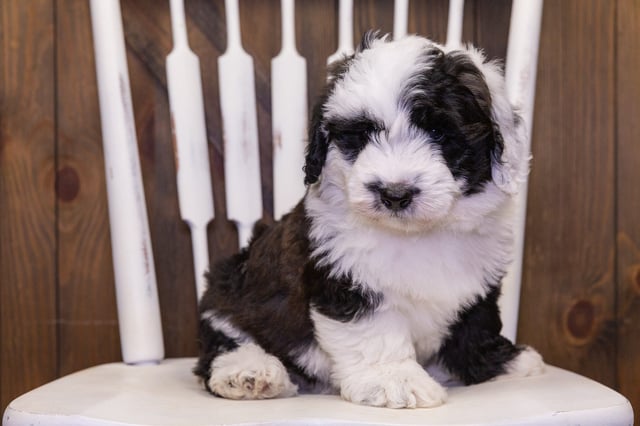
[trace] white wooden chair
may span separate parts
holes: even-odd
[[[551,424],[632,425],[633,413],[629,402],[621,395],[589,379],[550,365],[544,376],[496,381],[471,386],[450,388],[447,404],[433,409],[399,410],[365,407],[345,402],[336,396],[303,395],[293,398],[262,401],[231,401],[212,397],[202,389],[191,372],[195,359],[165,359],[150,242],[139,167],[119,4],[118,0],[91,0],[102,121],[111,123],[102,129],[108,186],[111,229],[123,362],[98,366],[66,376],[19,397],[8,406],[2,419],[5,426],[44,424],[59,425],[181,425],[246,424],[300,425],[319,424],[346,425],[455,424],[546,425]],[[175,48],[167,62],[170,97],[179,162],[178,179],[181,214],[192,230],[196,276],[201,276],[207,264],[206,224],[213,216],[198,60],[188,49],[182,0],[171,2]],[[247,241],[252,223],[259,218],[262,210],[256,146],[255,103],[251,58],[241,50],[236,0],[226,0],[229,48],[218,64],[227,88],[221,88],[221,106],[226,139],[225,158],[227,184],[235,189],[228,194],[244,193],[247,197],[226,200],[230,216],[238,225],[241,244]],[[304,60],[297,55],[293,35],[293,0],[283,0],[283,51],[273,62],[273,116],[274,132],[279,132],[281,143],[274,153],[275,216],[279,216],[302,195],[301,177],[281,175],[280,163],[301,161],[306,115],[287,113],[286,106],[305,106]],[[510,98],[524,113],[524,120],[531,126],[542,0],[514,0],[506,70]],[[525,193],[521,197],[517,261],[506,279],[502,307],[505,336],[515,340],[523,241]],[[351,0],[340,2],[340,53],[352,49]],[[462,25],[462,0],[451,0],[447,43],[459,44]],[[406,33],[407,0],[395,0],[394,38]],[[278,79],[278,66],[295,71],[287,76],[288,87],[302,87],[288,92]],[[239,140],[250,141],[242,156],[232,150]],[[251,89],[238,98],[239,86]],[[196,283],[198,295],[202,294],[203,281]],[[238,168],[245,171],[234,177]],[[244,121],[250,126],[236,126]]]

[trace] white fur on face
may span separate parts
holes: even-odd
[[[418,60],[429,46],[439,46],[423,38],[415,37],[408,37],[400,43],[386,43],[383,39],[375,40],[370,48],[360,53],[357,60],[350,65],[349,71],[342,80],[337,82],[332,94],[325,104],[325,118],[330,119],[336,117],[351,117],[360,115],[364,112],[369,116],[380,120],[388,126],[395,121],[398,112],[396,101],[415,75],[428,70],[423,61]]]
[[[425,137],[424,133],[409,125],[407,114],[400,113],[388,131],[381,132],[374,141],[366,145],[353,164],[341,161],[341,168],[346,180],[346,197],[352,211],[363,219],[376,222],[380,225],[406,232],[423,232],[430,229],[448,214],[454,202],[461,194],[461,183],[457,182],[446,165],[440,153]],[[378,183],[383,186],[402,185],[416,191],[411,203],[406,209],[394,212],[384,207],[379,200],[379,195],[366,186],[372,183]]]
[[[332,170],[323,174],[330,174],[329,179],[344,191],[343,197],[353,211],[360,219],[403,232],[423,231],[430,228],[446,215],[461,191],[462,182],[456,182],[438,150],[433,147],[424,133],[411,126],[408,114],[400,103],[400,96],[410,87],[413,77],[429,69],[421,58],[431,43],[421,38],[407,38],[401,48],[376,39],[371,48],[361,53],[352,65],[343,80],[339,81],[325,106],[325,115],[328,120],[335,118],[346,119],[365,116],[381,124],[385,128],[374,136],[352,165],[335,151],[328,156],[325,167]],[[393,213],[380,204],[379,196],[366,187],[373,182],[383,186],[400,184],[415,188],[418,192],[408,209]]]
[[[513,110],[507,98],[500,68],[495,62],[486,62],[482,52],[472,47],[466,47],[466,54],[481,72],[491,93],[492,118],[499,127],[504,140],[503,157],[492,165],[493,181],[487,182],[481,194],[462,195],[466,182],[462,179],[454,179],[436,144],[431,142],[427,133],[412,126],[404,102],[408,94],[415,92],[414,86],[417,78],[432,68],[424,53],[433,47],[445,51],[444,47],[423,38],[411,36],[393,43],[375,39],[370,48],[358,54],[349,65],[349,69],[337,83],[323,107],[325,121],[363,118],[376,122],[381,127],[355,159],[350,161],[342,157],[331,142],[321,179],[322,192],[334,200],[349,203],[350,213],[364,221],[405,233],[428,232],[436,225],[458,231],[469,231],[483,227],[485,218],[502,214],[500,210],[509,209],[510,196],[516,193],[521,183],[525,181],[528,170],[528,156],[523,127],[515,122]],[[385,209],[367,185],[372,182],[413,185],[419,192],[408,209],[395,212]]]

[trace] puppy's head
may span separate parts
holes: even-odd
[[[391,228],[409,232],[429,229],[438,224],[469,221],[488,214],[516,192],[528,169],[528,157],[520,122],[506,98],[501,70],[497,64],[486,61],[481,52],[472,48],[447,52],[444,48],[426,39],[415,36],[392,42],[368,32],[356,53],[331,67],[328,86],[313,113],[305,168],[306,182],[334,199],[340,198],[357,218]]]

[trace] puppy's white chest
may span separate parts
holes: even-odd
[[[387,238],[376,240],[372,234],[369,249],[353,250],[351,270],[356,282],[382,294],[384,299],[384,309],[394,310],[409,329],[419,359],[424,360],[434,354],[449,331],[449,326],[456,321],[460,311],[486,294],[492,274],[498,274],[505,264],[499,260],[501,249],[493,240],[476,237],[464,238],[443,233],[425,238]]]
[[[445,309],[463,303],[486,290],[487,281],[494,274],[499,274],[505,264],[504,259],[500,261],[501,247],[493,240],[476,236],[456,236],[445,232],[424,236],[399,236],[370,232],[367,236],[343,235],[337,245],[341,247],[342,256],[339,260],[339,268],[351,275],[357,283],[377,292],[393,294],[430,305],[438,305]]]
[[[449,331],[449,325],[455,321],[457,313],[463,306],[452,299],[450,305],[430,303],[426,301],[418,301],[410,300],[405,298],[401,299],[389,297],[388,300],[388,309],[394,310],[399,317],[408,329],[416,354],[418,361],[425,362],[437,352]]]

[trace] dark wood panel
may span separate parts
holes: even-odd
[[[475,28],[473,42],[476,46],[483,49],[487,58],[492,59],[505,60],[507,49],[512,0],[476,0],[473,12],[475,19]]]
[[[617,1],[617,82],[616,86],[617,102],[617,192],[617,242],[618,346],[617,350],[618,372],[617,377],[619,390],[629,398],[637,413],[640,405],[640,328],[640,151],[638,143],[640,139],[640,106],[638,102],[640,98],[640,52],[637,47],[640,36],[640,2],[632,0]]]
[[[429,38],[439,43],[443,44],[446,42],[447,24],[449,5],[448,0],[432,0],[426,1],[418,0],[410,1],[409,11],[408,33],[415,33]],[[473,17],[468,12],[474,1],[467,1],[465,4],[465,10],[463,31],[469,25],[473,25]]]
[[[309,115],[312,110],[326,83],[326,75],[327,58],[337,50],[338,38],[338,1],[314,0],[296,1],[296,39],[299,53],[307,60]]]
[[[0,410],[21,393],[56,377],[57,373],[56,304],[56,242],[54,184],[55,180],[54,27],[54,4],[48,0],[28,1],[3,1],[0,5],[0,146],[0,265],[0,335],[2,339],[0,354]]]
[[[614,93],[613,89],[615,4],[611,2],[591,1],[564,1],[560,2],[545,2],[542,26],[536,107],[533,132],[533,156],[526,235],[525,261],[518,338],[537,347],[549,362],[584,374],[609,385],[614,385],[616,372],[615,345],[614,220]]]
[[[89,2],[59,2],[56,12],[56,43],[65,48],[57,49],[57,136],[58,140],[57,163],[58,236],[59,314],[60,374],[66,374],[89,366],[121,360],[115,298],[113,268],[110,243],[101,130],[98,105]]]
[[[364,33],[370,30],[378,30],[383,34],[389,33],[391,36],[393,32],[394,2],[379,0],[354,0],[354,46],[357,46],[360,42]]]

